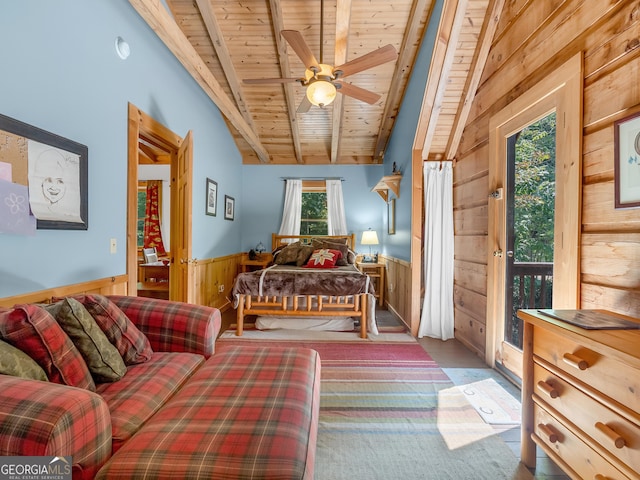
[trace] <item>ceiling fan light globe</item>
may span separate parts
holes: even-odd
[[[326,106],[332,103],[336,97],[337,89],[332,83],[326,80],[312,80],[308,86],[306,92],[307,99],[314,105],[319,106]]]

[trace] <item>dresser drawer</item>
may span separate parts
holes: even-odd
[[[634,411],[640,412],[640,371],[616,359],[610,358],[571,340],[541,327],[534,327],[533,344],[534,355],[543,359],[594,389],[604,392],[610,397]]]
[[[637,477],[628,477],[592,449],[560,421],[535,402],[534,404],[534,441],[543,446],[551,458],[561,465],[565,464],[582,479],[588,479],[603,478],[613,480],[629,480]]]
[[[566,380],[549,371],[539,364],[534,363],[534,394],[538,396],[543,403],[547,404],[566,418],[623,463],[629,466],[640,466],[640,420],[629,411],[624,417],[604,405],[601,401],[606,401],[601,393],[590,391],[589,395]]]

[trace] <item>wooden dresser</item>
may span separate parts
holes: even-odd
[[[582,328],[544,315],[537,310],[522,310],[517,314],[524,322],[522,408],[522,461],[529,467],[536,467],[536,444],[573,479],[640,479],[640,330],[632,329],[598,330]],[[590,310],[589,314],[611,316],[635,323],[640,321],[610,312]]]

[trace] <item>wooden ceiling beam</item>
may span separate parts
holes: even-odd
[[[287,45],[281,36],[280,32],[285,29],[284,27],[283,14],[279,0],[270,0],[270,6],[272,21],[277,48],[281,73],[282,78],[286,78],[290,77],[290,66],[287,51]],[[299,129],[297,119],[297,111],[296,98],[294,88],[294,84],[288,83],[283,85],[289,120],[295,156],[297,163],[304,163]]]
[[[463,93],[463,97],[460,103],[455,117],[455,121],[450,134],[445,152],[445,159],[454,159],[456,155],[469,114],[483,71],[493,40],[504,4],[506,0],[491,0],[487,10],[470,69],[470,74],[467,78]]]
[[[230,57],[228,49],[211,4],[212,0],[195,0],[206,27],[213,46],[239,110],[252,131],[258,132],[254,123],[248,107],[244,100],[243,88]]]
[[[374,151],[374,158],[382,162],[382,157],[392,131],[401,101],[403,76],[412,72],[405,72],[412,67],[417,57],[421,44],[435,5],[435,0],[414,0],[410,17],[403,39],[395,69],[385,103],[382,119],[379,130]],[[426,21],[422,27],[421,22],[424,17],[426,12]],[[417,48],[412,47],[417,44]]]
[[[348,44],[348,40],[350,29],[352,0],[337,0],[336,10],[336,27],[334,65],[341,65],[347,62]],[[340,155],[340,147],[342,135],[343,105],[344,97],[338,93],[333,103],[332,116],[332,127],[331,142],[330,163],[337,163]]]
[[[157,0],[129,0],[129,2],[143,19],[182,64],[187,71],[196,81],[228,120],[238,131],[256,153],[262,163],[269,163],[269,155],[255,132],[246,121],[232,100],[228,97],[219,83],[161,2]]]
[[[422,152],[422,158],[428,158],[432,139],[436,128],[441,106],[441,100],[447,85],[447,80],[454,57],[459,34],[465,14],[468,0],[445,0],[442,14],[438,29],[430,66],[420,114],[416,131],[413,148]]]

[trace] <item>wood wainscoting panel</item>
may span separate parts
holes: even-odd
[[[232,302],[230,297],[230,293],[236,276],[239,270],[240,262],[243,256],[242,252],[232,255],[201,260],[197,261],[195,267],[195,286],[194,290],[195,298],[195,303],[202,305],[211,306],[223,311],[232,307]]]
[[[10,297],[0,298],[0,307],[6,307],[10,308],[17,304],[32,303],[49,303],[53,297],[61,297],[84,293],[90,293],[106,295],[127,295],[128,283],[128,279],[127,275],[119,275],[121,276],[110,277],[69,285],[52,288],[18,295]]]
[[[409,329],[413,336],[417,336],[419,324],[419,318],[412,319],[410,313],[410,304],[409,306],[411,283],[411,263],[395,258],[380,255],[380,262],[386,264],[386,284],[385,301],[387,308],[395,314]]]

